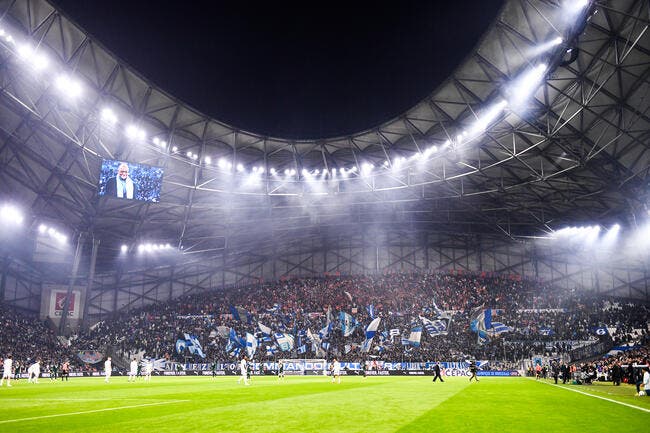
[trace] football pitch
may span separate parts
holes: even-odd
[[[110,384],[105,384],[102,378],[73,378],[68,382],[41,380],[40,384],[28,384],[26,379],[0,389],[0,432],[264,432],[545,432],[646,432],[650,417],[650,397],[634,397],[634,387],[627,385],[614,387],[609,384],[554,386],[551,381],[537,381],[526,378],[482,378],[480,382],[469,383],[467,378],[450,377],[443,383],[431,383],[431,377],[342,377],[341,384],[332,384],[329,378],[320,376],[287,376],[283,383],[273,376],[253,377],[251,386],[238,385],[236,376],[214,378],[197,376],[193,377],[153,377],[150,383],[127,383],[127,377],[113,377]]]

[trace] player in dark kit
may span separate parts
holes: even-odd
[[[469,379],[470,383],[472,379],[473,378],[478,382],[479,380],[477,376],[477,367],[475,362],[473,360],[470,364],[469,368],[471,375]]]
[[[434,382],[438,379],[440,379],[441,382],[445,382],[444,381],[441,376],[441,371],[439,363],[436,363],[433,368],[434,370],[434,377],[432,381],[433,382]]]

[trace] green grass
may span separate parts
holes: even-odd
[[[608,384],[565,387],[640,407],[644,411],[552,386],[547,382],[521,378],[484,378],[478,383],[469,383],[466,378],[448,378],[445,383],[432,383],[429,377],[342,377],[342,384],[333,384],[324,377],[288,377],[280,384],[275,377],[254,377],[251,386],[237,385],[237,376],[216,378],[200,377],[154,377],[151,383],[127,383],[126,377],[113,377],[111,384],[105,384],[102,378],[74,378],[66,383],[43,380],[35,386],[22,379],[11,388],[0,388],[0,432],[183,432],[492,432],[645,432],[650,421],[650,397],[633,397],[634,387],[627,385],[615,387]]]

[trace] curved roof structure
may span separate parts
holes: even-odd
[[[645,209],[648,167],[650,41],[647,1],[631,0],[586,2],[585,6],[568,14],[565,2],[553,0],[509,0],[481,42],[449,79],[406,113],[371,129],[347,136],[318,140],[288,140],[239,130],[200,113],[157,88],[44,0],[0,1],[0,26],[6,33],[0,44],[2,91],[0,95],[0,195],[13,198],[31,211],[32,221],[48,220],[69,232],[100,240],[97,266],[110,268],[123,243],[132,248],[141,241],[169,243],[188,253],[216,254],[225,249],[253,254],[275,254],[292,246],[286,240],[327,238],[330,233],[354,235],[363,227],[406,227],[417,232],[486,233],[513,239],[543,235],[564,224],[626,222]],[[149,204],[98,197],[99,168],[103,158],[127,160],[165,168],[161,202]],[[74,101],[58,95],[54,77],[61,72],[80,80],[83,95]],[[25,42],[50,59],[47,72],[37,72],[19,53]],[[125,136],[124,128],[133,123],[144,131],[144,137],[133,141]],[[102,122],[101,112],[108,106],[119,120],[114,126]]]

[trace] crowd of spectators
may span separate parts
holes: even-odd
[[[226,352],[231,328],[241,337],[248,333],[254,334],[262,341],[254,356],[258,360],[286,358],[330,358],[334,356],[341,360],[379,359],[410,362],[479,359],[512,363],[538,355],[572,360],[572,352],[578,347],[605,341],[609,347],[629,343],[648,344],[648,307],[645,303],[611,299],[588,292],[555,288],[543,283],[514,276],[460,273],[420,274],[392,273],[383,275],[294,279],[249,287],[214,291],[207,290],[134,310],[120,312],[71,337],[68,345],[58,341],[55,333],[37,319],[23,316],[6,308],[0,309],[4,330],[0,338],[0,352],[13,354],[15,359],[69,360],[80,369],[83,365],[75,355],[80,350],[115,351],[124,355],[138,353],[151,357],[183,362],[206,362],[234,360],[236,356]],[[489,308],[495,313],[495,319],[512,329],[481,344],[469,325],[477,312]],[[443,316],[450,318],[446,335],[429,336],[424,328],[419,347],[402,344],[402,339],[409,336],[413,323],[422,324],[420,316],[432,319]],[[291,351],[281,352],[270,336],[264,341],[258,322],[275,331],[303,336]],[[176,353],[176,341],[185,334],[194,335],[201,344],[205,358],[187,351]],[[369,353],[362,353],[359,348],[365,337],[365,329],[374,317],[381,317],[381,322]],[[350,314],[360,323],[351,335],[344,336],[338,321],[339,311]],[[333,325],[330,334],[314,350],[304,336],[308,328],[314,336],[329,322]],[[304,343],[307,353],[299,353],[298,347]],[[401,335],[390,335],[389,331],[398,329]]]

